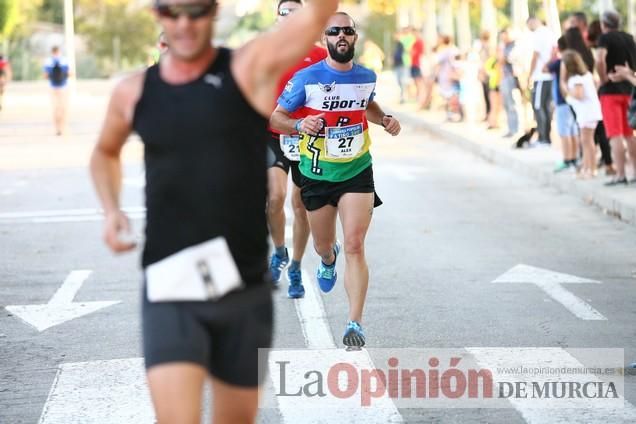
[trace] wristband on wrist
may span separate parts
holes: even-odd
[[[386,114],[381,118],[381,124],[383,127],[387,127],[386,126],[383,121],[385,117],[388,118],[392,118],[392,115]]]
[[[294,126],[294,128],[296,132],[300,132],[300,127],[303,121],[303,119],[298,119],[300,120],[297,120]]]

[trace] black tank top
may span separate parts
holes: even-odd
[[[248,104],[230,72],[231,51],[219,48],[218,55],[209,68],[199,79],[182,85],[171,85],[161,79],[158,64],[147,69],[142,95],[135,109],[133,127],[143,141],[145,149],[147,224],[146,239],[142,260],[145,267],[183,249],[220,236],[225,236],[245,283],[249,285],[262,283],[267,269],[267,228],[265,212],[267,182],[266,159],[267,121]]]

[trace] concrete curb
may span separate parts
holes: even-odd
[[[402,123],[411,126],[423,129],[439,137],[445,141],[457,146],[489,162],[501,167],[513,170],[542,184],[555,188],[560,192],[572,195],[581,199],[587,204],[593,205],[601,209],[605,214],[615,217],[624,222],[636,227],[636,206],[630,205],[611,196],[611,190],[600,190],[577,184],[577,180],[560,178],[551,171],[535,164],[530,164],[501,149],[473,141],[468,137],[444,129],[442,125],[431,123],[424,118],[411,112],[387,108],[387,112],[399,116]]]

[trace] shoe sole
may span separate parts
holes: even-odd
[[[346,347],[353,348],[360,348],[364,346],[365,346],[365,339],[359,335],[354,333],[346,335],[343,338],[343,343]]]

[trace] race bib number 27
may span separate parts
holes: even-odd
[[[357,156],[364,144],[364,133],[362,124],[356,124],[356,125],[337,127],[327,127],[325,130],[325,137],[327,156],[333,158],[352,158]]]

